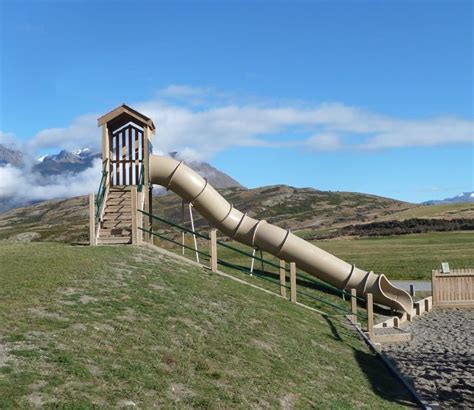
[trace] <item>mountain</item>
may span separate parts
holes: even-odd
[[[200,161],[188,161],[182,158],[178,152],[172,152],[167,155],[178,160],[183,160],[185,164],[186,164],[203,177],[208,179],[209,183],[216,188],[229,188],[233,187],[244,188],[241,184],[231,177],[223,172],[210,165],[209,163]]]
[[[90,148],[84,148],[72,151],[62,150],[57,154],[41,156],[31,167],[26,167],[22,160],[24,156],[20,151],[16,151],[0,144],[0,167],[7,165],[11,165],[19,169],[24,175],[28,175],[28,180],[34,186],[41,185],[46,187],[50,184],[57,184],[58,176],[65,175],[73,176],[77,175],[93,166],[94,161],[102,155]],[[244,188],[241,184],[223,172],[212,166],[208,163],[200,161],[185,161],[202,176],[208,179],[211,184],[217,188],[226,188],[233,187]],[[44,199],[38,196],[28,199],[24,197],[4,196],[0,191],[0,213],[16,207],[25,206]],[[157,187],[154,191],[154,195],[162,195],[166,194],[166,189]],[[179,154],[175,152],[168,154],[180,159]],[[97,175],[96,181],[97,187],[100,180],[100,175]]]
[[[433,200],[427,201],[422,204],[426,205],[445,204],[467,203],[472,202],[474,203],[474,191],[470,191],[472,192],[464,192],[454,197],[448,198],[446,198],[442,200]]]
[[[79,173],[92,166],[94,160],[101,157],[100,153],[95,152],[89,148],[84,148],[74,151],[61,150],[57,155],[48,155],[40,157],[37,163],[33,167],[33,171],[45,176],[50,175],[55,175],[63,173]]]
[[[22,163],[23,158],[23,154],[19,151],[11,148],[9,148],[4,145],[0,144],[0,166],[10,164],[14,166],[20,166]]]

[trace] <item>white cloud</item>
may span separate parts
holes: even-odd
[[[179,98],[198,97],[202,97],[207,95],[211,93],[211,89],[209,88],[193,87],[185,85],[171,85],[163,89],[159,90],[158,95],[165,97]]]
[[[224,150],[234,147],[270,146],[288,149],[300,147],[312,147],[315,151],[326,150],[352,149],[367,150],[470,143],[474,143],[474,121],[455,117],[408,120],[389,116],[338,103],[325,103],[314,105],[287,102],[283,103],[258,102],[253,98],[243,99],[220,93],[210,88],[199,88],[182,85],[172,85],[157,92],[157,97],[149,101],[140,102],[131,105],[153,118],[158,130],[153,142],[156,149],[162,152],[176,151],[189,153],[192,158],[209,159]],[[29,141],[27,148],[37,156],[41,150],[56,148],[75,149],[85,146],[100,148],[100,131],[96,125],[96,120],[102,113],[78,117],[68,127],[44,129]]]
[[[88,168],[81,172],[76,174],[64,174],[45,177],[37,173],[32,172],[27,169],[19,168],[8,165],[0,167],[0,199],[13,199],[12,202],[22,203],[30,201],[45,200],[59,198],[66,198],[80,195],[84,195],[96,191],[101,173],[101,160],[99,159],[94,162],[92,167]],[[21,189],[17,188],[21,185]]]
[[[206,160],[225,150],[235,147],[280,147],[286,149],[310,149],[314,151],[334,151],[346,149],[369,150],[395,149],[411,147],[474,143],[474,121],[455,117],[440,117],[428,119],[410,120],[391,117],[338,103],[325,103],[311,106],[288,102],[278,104],[253,98],[244,99],[217,92],[209,88],[197,88],[179,85],[173,85],[159,91],[155,99],[130,105],[152,117],[157,128],[157,134],[153,139],[155,153],[180,152],[181,157],[191,160]],[[56,176],[45,178],[32,171],[32,164],[42,150],[61,149],[73,150],[86,146],[99,149],[101,141],[100,131],[96,124],[97,119],[102,113],[79,116],[68,127],[44,129],[24,144],[20,144],[11,133],[0,132],[0,144],[22,146],[28,159],[22,169],[6,166],[0,168],[0,198],[14,197],[19,202],[67,197],[95,192],[100,176],[100,161],[81,173]]]
[[[98,149],[101,143],[101,138],[99,130],[97,127],[97,115],[83,115],[75,119],[68,127],[62,128],[51,128],[45,129],[36,134],[28,143],[28,148],[35,153],[40,149],[58,148],[72,150],[84,147],[92,147]]]
[[[311,137],[306,141],[308,146],[312,149],[318,151],[332,151],[340,149],[342,145],[339,136],[332,134],[327,133],[325,134],[318,134]]]

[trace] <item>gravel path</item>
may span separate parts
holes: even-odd
[[[474,409],[474,309],[446,309],[444,310],[434,310],[416,319],[411,323],[403,323],[403,329],[412,333],[414,339],[410,342],[384,345],[383,349],[386,354],[406,376],[411,379],[416,388],[426,402],[434,405],[438,404],[442,409],[449,408]]]

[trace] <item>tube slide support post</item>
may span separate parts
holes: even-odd
[[[189,214],[190,218],[191,226],[193,234],[192,233],[193,239],[195,252],[196,260],[197,263],[200,263],[198,250],[197,239],[195,233],[195,228],[193,215],[192,208],[193,205],[190,202],[188,205],[189,210]]]
[[[357,323],[357,292],[355,288],[352,288],[351,291],[351,304],[352,320],[354,324]]]
[[[210,243],[209,241],[210,247],[210,267],[212,272],[217,272],[217,229],[215,228],[211,228],[209,238],[210,236]]]
[[[89,230],[90,246],[94,246],[97,245],[96,237],[95,216],[95,208],[94,197],[94,193],[89,194]]]
[[[367,313],[368,317],[367,322],[367,332],[369,335],[369,337],[373,337],[374,333],[374,323],[373,302],[373,294],[371,293],[367,293]]]
[[[296,294],[296,265],[293,261],[290,264],[290,301],[294,303],[296,303],[297,299]]]
[[[280,278],[280,296],[284,298],[286,298],[286,264],[284,260],[280,260],[279,276]]]
[[[153,229],[153,219],[151,215],[153,214],[153,194],[152,187],[151,185],[148,189],[148,211],[150,215],[148,217],[148,227],[149,233],[147,233],[147,238],[149,243],[153,244],[154,238],[153,233],[152,235]]]
[[[181,202],[181,225],[184,226],[185,222],[185,204],[183,199]],[[185,246],[184,248],[185,242],[185,233],[183,230],[181,234],[182,250],[182,254],[184,257],[185,253]]]
[[[132,229],[132,244],[134,245],[138,244],[138,234],[137,213],[138,213],[137,206],[137,187],[132,185],[131,190],[131,197]]]

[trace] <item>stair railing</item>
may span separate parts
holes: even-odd
[[[140,167],[138,184],[137,189],[137,209],[140,211],[137,216],[138,220],[138,228],[139,242],[143,241],[143,231],[144,225],[143,223],[144,219],[142,211],[144,211],[145,198],[146,192],[143,191],[144,183],[144,163],[142,162]]]
[[[96,209],[96,213],[95,215],[99,226],[103,216],[105,203],[109,185],[108,180],[108,157],[103,162],[102,171],[102,175],[95,201]]]

